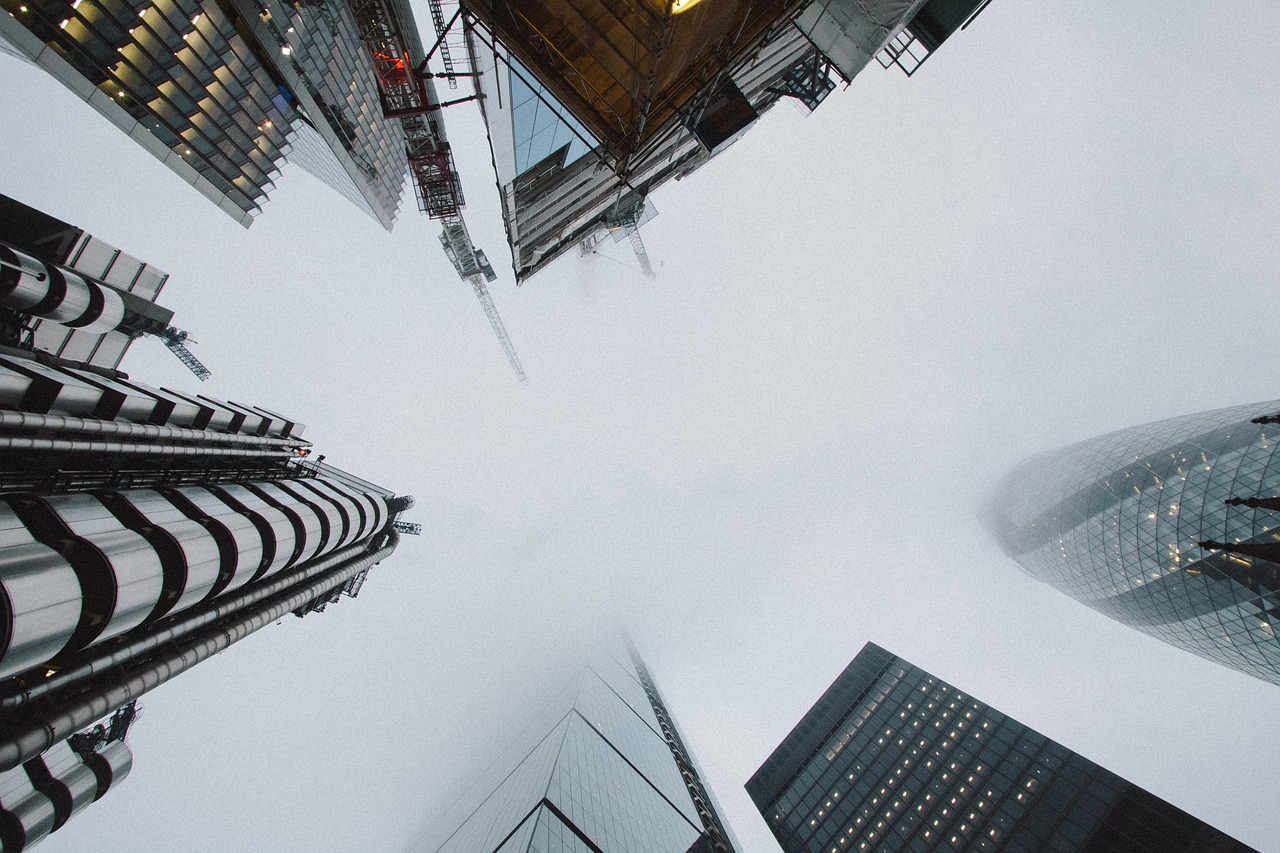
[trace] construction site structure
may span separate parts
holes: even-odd
[[[518,285],[574,246],[590,252],[606,234],[630,240],[646,275],[653,268],[625,210],[669,180],[686,176],[729,147],[766,111],[786,97],[813,111],[841,80],[847,84],[906,28],[934,48],[972,16],[983,0],[724,0],[676,3],[654,0],[463,0],[458,20],[464,34],[500,189],[504,220]]]
[[[441,110],[477,98],[478,94],[441,102],[434,84],[434,75],[429,69],[430,56],[437,53],[445,70],[439,74],[455,87],[460,75],[448,46],[448,32],[462,13],[456,9],[448,21],[440,0],[432,0],[429,8],[439,35],[430,52],[424,50],[406,0],[350,0],[360,27],[360,35],[375,67],[384,117],[400,121],[405,135],[409,168],[421,212],[442,223],[440,240],[446,254],[461,279],[470,284],[518,380],[526,384],[527,376],[486,285],[497,277],[482,251],[474,246],[462,215],[465,201],[449,143]]]

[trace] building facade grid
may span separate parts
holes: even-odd
[[[872,851],[1146,851],[1153,853],[1249,850],[1244,845],[880,647],[869,643],[747,784],[748,791],[786,853],[838,853]]]

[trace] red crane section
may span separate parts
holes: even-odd
[[[428,115],[448,104],[435,103],[427,84],[428,73],[415,65],[409,39],[392,0],[348,0],[360,34],[374,66],[384,117],[400,120],[406,139],[406,152],[420,211],[438,220],[456,216],[465,203],[448,144],[442,131]]]

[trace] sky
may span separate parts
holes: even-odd
[[[654,194],[658,216],[642,230],[658,276],[644,279],[622,243],[597,256],[568,255],[517,289],[511,279],[483,128],[471,104],[449,109],[449,132],[466,189],[469,229],[501,274],[490,287],[531,380],[517,384],[468,285],[458,280],[410,198],[390,234],[309,175],[289,165],[253,228],[242,229],[45,74],[0,54],[0,191],[81,227],[172,274],[161,298],[214,376],[200,391],[296,416],[326,460],[418,500],[406,518],[425,527],[372,572],[358,599],[263,630],[143,698],[130,779],[46,841],[42,851],[403,851],[529,716],[584,627],[627,623],[746,853],[779,850],[741,786],[866,641],[873,641],[1264,852],[1280,850],[1278,688],[1200,659],[1116,623],[1021,573],[982,530],[976,508],[1000,475],[1027,456],[1125,426],[1199,410],[1277,398],[1272,344],[1280,278],[1280,56],[1243,38],[1280,29],[1275,3],[995,2],[911,78],[873,65],[809,115],[784,103],[701,171]],[[121,366],[142,381],[190,390],[198,384],[156,340],[141,341]]]

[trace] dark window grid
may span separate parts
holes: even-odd
[[[157,111],[150,101],[156,99],[149,99],[144,95],[140,95],[136,87],[126,85],[118,75],[108,70],[108,75],[111,80],[145,111],[147,117],[156,120],[165,126],[168,131],[173,133],[180,138],[182,134],[171,120],[166,120],[163,111]],[[127,61],[122,54],[116,54],[116,61]],[[156,90],[156,96],[168,102],[160,92]],[[180,114],[180,110],[174,109],[174,114]],[[210,164],[212,168],[216,169],[216,165]],[[154,132],[156,128],[147,128]],[[139,79],[147,79],[141,75]],[[193,127],[190,123],[186,127]]]

